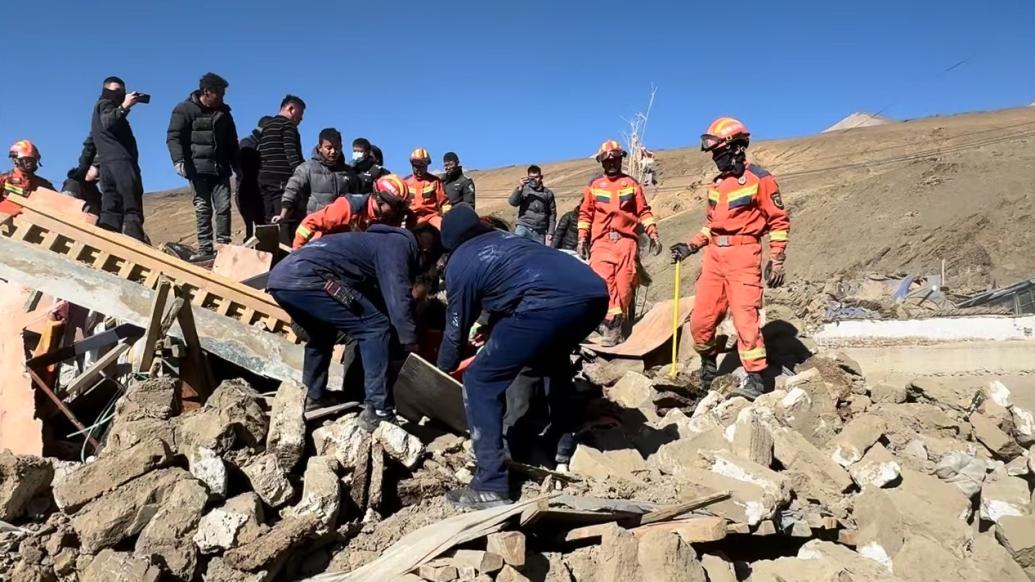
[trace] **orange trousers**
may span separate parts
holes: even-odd
[[[602,237],[592,244],[590,255],[589,264],[593,271],[605,281],[609,294],[609,302],[606,321],[610,321],[619,315],[627,315],[633,299],[637,282],[636,259],[638,248],[637,239],[622,237],[614,241],[607,237]]]
[[[711,245],[706,247],[702,263],[702,270],[696,285],[696,296],[691,318],[691,332],[696,350],[700,353],[715,353],[715,330],[729,310],[738,335],[738,349],[743,368],[749,372],[762,372],[767,365],[765,348],[760,326],[759,313],[762,306],[763,290],[761,267],[762,248],[759,243],[722,247]]]

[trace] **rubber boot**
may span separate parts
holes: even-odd
[[[764,393],[764,384],[760,373],[748,373],[745,379],[737,388],[733,389],[733,393],[744,398],[749,401],[753,401]]]
[[[601,341],[601,346],[606,347],[612,347],[621,343],[625,339],[622,337],[623,319],[622,315],[616,315],[607,325],[607,329]]]
[[[699,373],[700,386],[702,390],[709,390],[718,373],[717,359],[717,355],[713,354],[701,354],[701,367]]]

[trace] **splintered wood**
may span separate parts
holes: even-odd
[[[82,221],[79,217],[53,211],[36,200],[34,192],[33,197],[10,196],[10,200],[22,207],[23,213],[7,219],[0,228],[0,235],[59,254],[97,270],[107,272],[150,289],[156,289],[162,276],[166,277],[185,293],[191,305],[235,319],[249,326],[259,326],[266,331],[277,334],[297,343],[297,339],[290,328],[290,318],[268,294],[160,252],[136,240],[107,231]]]

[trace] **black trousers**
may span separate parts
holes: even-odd
[[[259,181],[259,188],[262,196],[265,224],[272,224],[272,219],[280,214],[282,207],[282,196],[287,180],[260,176]],[[279,233],[280,243],[290,247],[294,238],[295,231],[303,218],[289,215],[280,225]]]
[[[143,192],[140,170],[136,163],[129,160],[104,160],[100,167],[101,199],[101,210],[98,226],[111,231],[120,232],[140,241],[148,242],[143,226],[142,196]]]

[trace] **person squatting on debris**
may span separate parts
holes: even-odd
[[[390,402],[387,379],[390,351],[394,349],[413,351],[418,341],[413,311],[412,286],[422,269],[435,264],[441,254],[441,241],[438,229],[422,225],[412,231],[383,225],[374,225],[368,231],[324,236],[291,253],[271,270],[267,287],[274,299],[307,334],[303,370],[303,383],[308,389],[307,408],[312,409],[327,404],[325,393],[333,348],[339,332],[344,332],[357,341],[365,378],[365,408],[361,417],[365,427],[372,432],[380,420],[395,422],[395,415]]]
[[[458,155],[453,152],[448,152],[443,156],[444,180],[444,187],[447,199],[451,207],[462,202],[476,209],[476,192],[474,180],[464,173]]]
[[[761,373],[767,368],[766,351],[760,327],[759,313],[763,298],[761,236],[769,234],[770,258],[765,270],[768,287],[777,287],[783,284],[785,255],[790,225],[776,179],[763,168],[747,162],[746,157],[750,134],[745,125],[734,118],[722,117],[713,122],[701,137],[702,151],[711,153],[719,173],[709,190],[706,224],[688,243],[679,243],[671,247],[673,262],[681,261],[707,246],[696,288],[696,298],[691,320],[691,330],[695,349],[702,357],[701,382],[704,390],[710,386],[717,373],[716,327],[730,310],[738,337],[738,353],[748,377],[735,392],[751,401],[763,392]]]
[[[423,148],[416,148],[410,155],[412,174],[406,178],[406,183],[411,195],[410,202],[410,210],[419,224],[428,223],[441,228],[442,215],[450,210],[450,204],[446,196],[442,180],[427,170],[431,160],[429,152]]]
[[[436,365],[447,373],[457,369],[471,326],[482,311],[489,313],[492,330],[485,345],[464,374],[464,401],[478,468],[470,486],[446,494],[452,503],[466,507],[479,508],[509,503],[510,491],[503,441],[504,397],[508,387],[526,366],[532,374],[547,378],[551,407],[552,432],[562,435],[574,432],[576,418],[566,405],[573,389],[570,353],[599,324],[607,311],[608,293],[604,283],[588,267],[573,257],[509,233],[501,232],[484,223],[470,207],[460,204],[443,218],[442,244],[450,254],[445,272],[448,301],[445,330]],[[561,439],[570,448],[574,442],[572,438]],[[572,453],[558,449],[559,457]]]
[[[605,174],[592,180],[584,190],[578,222],[579,241],[577,247],[578,254],[589,261],[591,267],[606,283],[611,298],[602,334],[602,346],[614,346],[622,341],[624,319],[628,316],[637,283],[637,275],[638,227],[642,226],[650,241],[649,249],[652,255],[660,255],[662,248],[656,222],[639,183],[622,171],[622,161],[627,154],[617,141],[609,140],[602,144],[596,156]]]
[[[230,107],[223,102],[229,82],[214,73],[206,73],[199,81],[199,87],[173,109],[168,129],[167,145],[176,173],[191,183],[196,220],[197,252],[190,260],[203,260],[214,257],[213,220],[215,224],[215,243],[231,244],[231,201],[230,180],[231,174],[238,174],[239,146],[237,131]]]
[[[292,245],[292,249],[297,249],[311,240],[317,239],[324,235],[350,231],[364,231],[374,224],[385,224],[391,226],[401,226],[407,215],[409,194],[407,186],[401,177],[390,174],[377,179],[373,187],[373,192],[369,194],[349,194],[338,198],[325,207],[305,217],[297,229]]]
[[[543,178],[541,168],[535,164],[528,167],[526,177],[522,178],[508,199],[510,205],[518,208],[518,218],[514,233],[520,236],[534,240],[542,244],[551,245],[555,230],[556,212],[556,202],[554,193],[543,185]]]
[[[27,196],[35,189],[42,187],[53,190],[55,189],[52,183],[36,174],[41,161],[41,155],[37,147],[28,140],[21,140],[14,143],[9,149],[9,157],[12,162],[12,171],[0,174],[0,199],[5,199],[12,194]]]
[[[278,115],[262,117],[258,124],[257,148],[260,160],[258,183],[262,198],[264,224],[272,224],[282,210],[282,196],[286,185],[297,167],[305,161],[298,129],[303,119],[306,105],[301,98],[289,94],[282,99]],[[281,243],[286,244],[290,242],[296,224],[282,224],[279,233]]]
[[[325,128],[319,134],[317,147],[314,148],[312,158],[296,168],[294,173],[287,183],[282,198],[282,208],[278,217],[274,218],[275,223],[298,223],[303,216],[319,211],[341,197],[357,190],[358,182],[352,169],[342,158],[342,136],[335,128]]]
[[[96,149],[96,155],[100,160],[100,180],[102,196],[101,211],[97,225],[109,231],[120,232],[140,241],[149,242],[143,228],[144,220],[142,205],[143,190],[137,143],[128,119],[129,112],[136,104],[150,102],[150,96],[137,92],[126,93],[124,80],[113,76],[105,79],[102,84],[102,93],[94,107],[92,115],[90,137]]]

